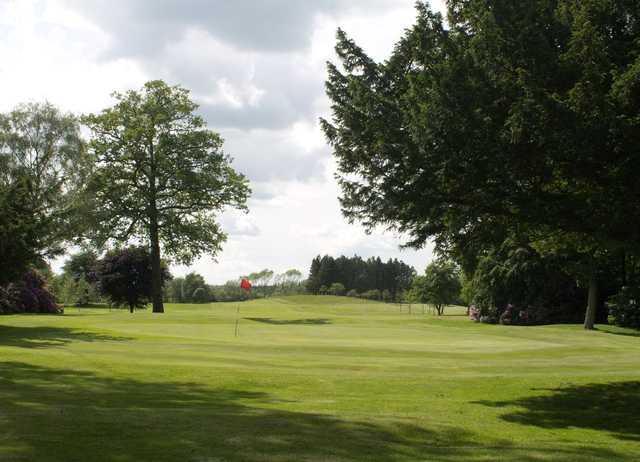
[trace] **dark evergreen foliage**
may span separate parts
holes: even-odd
[[[589,300],[584,327],[592,329],[604,282],[601,265],[621,251],[640,256],[640,189],[637,174],[640,169],[639,141],[640,79],[640,5],[637,1],[555,0],[529,2],[450,0],[447,21],[424,2],[417,2],[417,23],[406,32],[387,61],[376,63],[342,31],[338,32],[336,51],[342,66],[329,63],[326,89],[332,103],[332,118],[321,121],[337,161],[343,214],[371,228],[378,226],[394,228],[410,235],[408,245],[419,247],[433,239],[439,251],[464,257],[459,263],[466,271],[474,269],[482,255],[498,247],[505,237],[525,235],[537,241],[538,249],[549,255],[571,253],[574,261],[566,267],[573,278],[589,285]]]
[[[376,289],[380,295],[385,290],[389,292],[393,300],[398,299],[403,291],[409,288],[416,273],[415,269],[396,259],[389,260],[385,263],[378,257],[365,260],[358,256],[349,258],[344,256],[336,258],[327,255],[314,258],[311,264],[309,276],[307,283],[307,291],[313,294],[320,294],[324,286],[327,293],[333,284],[340,283],[344,287],[344,291],[350,291],[354,290],[361,294]]]

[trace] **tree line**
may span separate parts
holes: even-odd
[[[336,50],[340,64],[329,63],[326,86],[333,114],[321,123],[337,162],[343,214],[369,228],[390,227],[409,236],[407,246],[420,247],[432,241],[440,257],[457,265],[464,272],[464,292],[482,320],[527,323],[548,320],[573,320],[580,310],[586,330],[613,315],[617,324],[640,326],[640,137],[640,4],[636,1],[587,1],[497,2],[448,0],[446,18],[432,10],[426,2],[418,2],[416,23],[402,37],[387,60],[378,63],[342,31],[338,30]]]
[[[239,301],[257,298],[263,298],[276,295],[290,295],[304,293],[305,287],[301,272],[296,269],[290,269],[282,273],[277,273],[273,270],[263,268],[263,270],[244,275],[235,280],[231,280],[221,285],[208,285],[200,274],[193,272],[188,274],[183,278],[175,278],[168,283],[165,292],[165,300],[176,303],[194,303]],[[248,292],[240,288],[240,280],[246,278],[252,282],[252,289]]]
[[[416,273],[415,269],[396,259],[390,259],[385,263],[378,257],[365,260],[358,256],[350,257],[341,256],[337,258],[326,255],[316,257],[312,260],[306,285],[308,292],[312,294],[324,294],[362,296],[366,298],[391,301],[401,299],[404,293],[410,287]]]
[[[111,306],[125,306],[131,310],[144,308],[151,298],[152,280],[151,255],[147,248],[133,246],[113,250],[100,257],[94,250],[86,250],[70,255],[64,264],[60,274],[54,274],[49,270],[43,269],[42,273],[58,303],[69,306],[95,306],[106,303]],[[174,303],[202,303],[240,301],[277,295],[291,295],[305,292],[305,285],[300,270],[292,269],[280,273],[267,269],[249,274],[221,285],[208,284],[202,275],[193,271],[182,277],[173,277],[169,272],[167,263],[162,261],[163,301]],[[249,278],[253,284],[253,289],[248,292],[240,288],[241,278]]]

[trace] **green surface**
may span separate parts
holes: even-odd
[[[399,311],[399,307],[344,298],[300,296],[235,304],[169,305],[164,316],[141,311],[133,315],[123,311],[67,309],[65,316],[0,316],[0,461],[324,461],[328,460],[565,461],[640,461],[640,338],[634,332],[611,328],[587,333],[578,326],[508,327],[473,324],[454,308],[443,318]],[[240,307],[239,337],[234,336],[236,309]]]

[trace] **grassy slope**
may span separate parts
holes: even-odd
[[[640,338],[622,330],[584,332],[579,326],[507,327],[472,324],[461,316],[407,315],[392,306],[334,297],[289,297],[241,304],[240,337],[233,337],[237,304],[168,305],[166,315],[70,309],[65,316],[12,316],[0,318],[0,461],[207,461],[310,460],[585,461],[640,460]]]

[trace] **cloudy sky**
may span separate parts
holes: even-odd
[[[413,0],[0,0],[0,110],[7,111],[19,102],[47,100],[70,112],[81,113],[96,112],[112,103],[110,92],[140,87],[145,81],[159,78],[189,88],[211,128],[223,134],[226,150],[234,159],[234,166],[249,177],[253,190],[249,215],[227,212],[220,218],[230,238],[216,261],[205,257],[192,266],[210,282],[219,283],[265,267],[280,271],[295,267],[306,273],[312,257],[318,254],[398,257],[422,271],[431,257],[430,249],[400,251],[401,236],[380,232],[368,236],[359,225],[349,225],[340,214],[332,155],[318,127],[318,118],[328,114],[328,103],[323,86],[326,60],[333,60],[336,28],[343,27],[372,57],[386,59],[394,43],[414,20]],[[175,266],[173,274],[183,274],[189,269]],[[432,5],[441,10],[443,1],[437,0]]]

